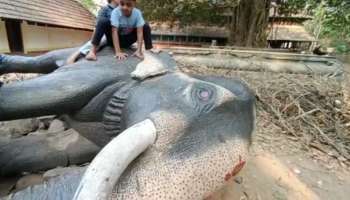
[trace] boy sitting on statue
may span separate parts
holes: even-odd
[[[145,49],[157,54],[159,50],[153,49],[150,26],[145,22],[140,10],[136,8],[136,0],[119,0],[119,6],[112,11],[111,16],[109,20],[104,19],[98,21],[94,35],[91,42],[91,48],[86,56],[86,60],[97,60],[97,53],[101,40],[104,35],[106,36],[107,44],[114,47],[115,51],[115,56],[118,60],[122,60],[127,58],[127,54],[122,52],[121,48],[128,48],[137,41],[137,51],[132,55],[142,59],[144,58],[143,51],[143,43],[145,43]]]
[[[97,50],[97,46],[105,46],[107,42],[106,37],[104,33],[105,32],[103,29],[105,26],[105,24],[110,22],[111,14],[114,9],[119,5],[119,0],[107,0],[108,4],[100,9],[97,16],[95,30],[92,36],[92,39],[86,43],[76,52],[71,55],[67,60],[67,64],[71,64],[83,57],[85,57],[89,60],[94,59],[90,57],[92,56],[87,56],[88,53],[89,55],[89,51],[93,48],[93,44],[91,43],[95,43],[94,46],[96,46],[96,52]]]
[[[137,42],[137,50],[133,55],[141,59],[145,58],[144,57],[142,47],[144,41],[145,45],[145,49],[157,53],[158,51],[153,48],[150,26],[145,22],[141,12],[139,9],[135,8],[136,0],[120,0],[120,4],[117,8],[113,10],[111,17],[112,35],[116,58],[120,60],[126,59],[128,55],[122,52],[121,48],[129,48],[133,43]],[[95,53],[91,50],[92,54]]]

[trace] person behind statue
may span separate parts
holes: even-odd
[[[135,8],[136,4],[136,0],[119,0],[119,6],[113,10],[111,16],[110,20],[106,20],[103,17],[103,20],[99,20],[98,26],[96,26],[95,35],[92,40],[91,44],[87,44],[82,47],[79,52],[74,55],[73,54],[66,64],[70,64],[74,62],[79,58],[77,55],[84,54],[84,52],[88,52],[85,59],[92,60],[97,60],[97,53],[100,42],[104,42],[102,37],[98,37],[105,34],[106,41],[108,45],[115,47],[116,54],[116,58],[120,60],[125,59],[128,55],[121,52],[121,48],[129,48],[133,43],[137,42],[137,50],[133,55],[143,60],[143,54],[142,50],[143,40],[145,43],[145,49],[153,52],[154,53],[159,53],[159,50],[153,49],[150,26],[144,21],[141,11],[139,9]],[[91,47],[90,49],[87,47]]]
[[[79,59],[83,57],[84,57],[88,60],[96,60],[96,55],[94,58],[93,54],[89,54],[90,50],[95,50],[96,52],[98,48],[107,44],[107,40],[104,29],[106,25],[104,24],[109,23],[110,23],[111,14],[114,9],[119,5],[119,0],[107,0],[108,4],[100,9],[97,16],[97,21],[96,25],[95,30],[92,36],[92,39],[83,45],[78,51],[73,53],[67,60],[67,64],[71,64],[75,62]],[[111,37],[110,40],[112,40]]]
[[[314,48],[313,53],[313,54],[323,56],[323,55],[327,55],[327,53],[322,50],[322,46],[320,45],[318,45]]]

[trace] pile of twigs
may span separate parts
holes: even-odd
[[[304,77],[301,79],[302,76],[295,77],[286,75],[280,75],[277,80],[275,78],[273,84],[270,80],[265,86],[258,86],[257,90],[258,106],[265,111],[273,116],[273,123],[281,127],[284,133],[291,135],[300,139],[308,147],[315,148],[325,153],[329,154],[330,149],[334,149],[337,153],[336,157],[343,161],[350,161],[350,115],[347,110],[346,102],[343,102],[344,98],[343,91],[339,82],[333,79],[329,79],[318,77]]]
[[[344,102],[344,95],[341,81],[334,78],[318,77],[307,75],[268,73],[270,72],[239,72],[226,69],[192,68],[187,67],[182,69],[189,73],[218,75],[228,77],[238,77],[245,81],[256,93],[259,119],[272,119],[272,121],[266,123],[273,123],[279,127],[283,133],[288,135],[302,142],[306,148],[314,148],[326,154],[331,155],[343,162],[350,162],[350,102]],[[269,115],[265,117],[261,115]],[[262,129],[265,127],[257,127]]]

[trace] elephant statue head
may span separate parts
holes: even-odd
[[[108,48],[100,52],[98,62],[80,61],[72,65],[61,66],[67,56],[74,49],[62,50],[35,57],[4,56],[0,65],[0,72],[40,72],[48,74],[29,80],[3,85],[0,89],[0,121],[48,115],[64,115],[69,125],[95,144],[102,148],[106,146],[109,150],[102,149],[99,159],[94,166],[109,171],[103,167],[119,167],[108,163],[118,162],[124,158],[130,160],[117,177],[116,182],[106,195],[118,199],[203,199],[222,186],[244,166],[254,127],[255,121],[255,102],[254,95],[248,87],[241,81],[221,77],[192,75],[185,74],[178,69],[174,60],[166,53],[146,55],[144,63],[133,57],[125,61],[117,61],[112,55],[112,51]],[[83,192],[82,182],[93,186],[93,179],[81,179],[83,172],[78,175],[54,180],[45,186],[40,186],[12,195],[13,200],[21,197],[37,199],[48,197],[52,199],[59,199],[63,193],[68,198],[83,199],[98,199],[93,197],[83,198],[78,195]],[[13,158],[21,170],[31,171],[45,165],[41,157],[37,162],[25,163],[20,150]],[[142,136],[142,132],[150,132],[153,136],[148,145],[130,159],[125,152],[131,147],[131,154],[139,143],[148,139]],[[120,143],[108,144],[111,140],[130,133],[135,135]],[[0,164],[8,153],[0,151]],[[90,171],[88,167],[84,176]]]

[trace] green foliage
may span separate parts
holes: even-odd
[[[143,10],[144,14],[148,20],[163,21],[178,21],[183,24],[198,23],[196,22],[207,24],[216,24],[218,23],[223,24],[222,15],[225,9],[235,6],[239,0],[210,0],[212,1],[204,0],[140,0],[137,5]]]
[[[88,9],[93,12],[96,12],[94,11],[98,8],[97,7],[93,0],[79,0],[79,1],[82,5]]]
[[[292,14],[296,14],[300,12],[301,10],[305,9],[306,6],[308,1],[302,0],[288,0],[286,1],[281,3],[280,6],[279,11],[280,11],[279,15],[280,14],[288,16]]]
[[[270,0],[138,0],[138,5],[142,10],[147,20],[154,21],[180,22],[180,25],[189,25],[198,23],[208,25],[224,26],[229,28],[230,32],[230,36],[229,42],[234,45],[249,46],[264,46],[266,43],[266,36],[264,35],[268,20],[268,5],[270,4]]]
[[[328,44],[336,48],[337,52],[341,53],[345,53],[350,52],[350,1],[338,0],[308,0],[304,1],[298,0],[289,0],[282,3],[281,7],[282,12],[289,14],[292,13],[304,12],[312,16],[314,19],[307,23],[307,28],[312,32],[320,39],[329,39],[331,42]]]

